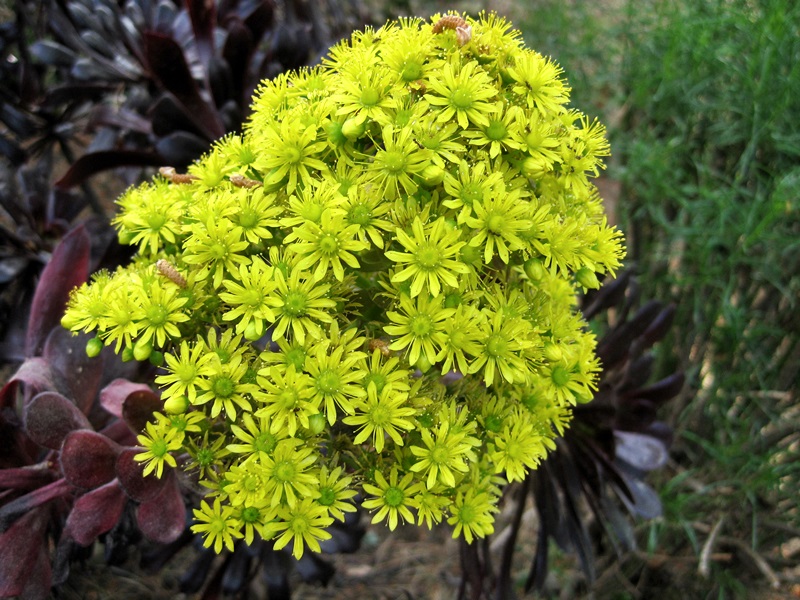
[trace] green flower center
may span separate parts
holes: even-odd
[[[412,333],[416,337],[426,337],[431,334],[433,327],[432,320],[426,315],[419,314],[412,318],[409,323],[409,327]]]
[[[497,415],[489,415],[485,420],[485,425],[486,429],[495,433],[499,432],[502,426],[503,420]]]
[[[364,381],[364,385],[367,389],[371,382],[375,385],[376,390],[379,394],[384,389],[387,380],[384,374],[377,372],[372,373],[368,373]]]
[[[281,392],[278,396],[278,403],[283,409],[287,410],[291,410],[295,406],[298,399],[298,393],[293,389],[286,389]]]
[[[391,420],[391,415],[389,410],[385,406],[379,405],[373,408],[370,414],[370,419],[373,424],[379,426],[383,425]]]
[[[570,380],[570,376],[568,371],[561,365],[557,365],[556,367],[552,369],[551,377],[555,385],[559,387],[562,387],[568,384]]]
[[[431,270],[436,268],[439,266],[441,254],[437,248],[429,243],[424,245],[420,246],[416,254],[417,261],[420,267],[427,270]]]
[[[495,234],[501,233],[503,228],[505,224],[505,220],[502,215],[494,214],[489,217],[487,221],[487,226],[488,230]]]
[[[332,506],[336,499],[336,495],[334,491],[331,487],[324,487],[319,489],[320,496],[317,500],[318,503],[324,506]]]
[[[227,377],[220,377],[214,380],[212,389],[216,397],[221,398],[228,398],[233,394],[235,387],[234,381]]]
[[[404,155],[398,151],[385,151],[383,154],[383,160],[386,170],[392,173],[402,172],[407,164]]]
[[[286,162],[290,164],[294,164],[300,162],[302,157],[302,153],[300,149],[295,145],[287,145],[285,148],[285,154]]]
[[[296,371],[301,371],[305,363],[306,356],[306,352],[304,348],[299,346],[295,346],[287,351],[285,355],[285,361],[288,366],[294,366]]]
[[[324,208],[322,205],[314,203],[308,203],[303,205],[300,211],[300,216],[307,220],[317,223],[320,219]]]
[[[505,138],[507,134],[507,129],[505,125],[502,121],[492,121],[489,126],[486,130],[486,136],[491,140],[497,141]]]
[[[242,481],[242,487],[245,491],[249,492],[253,492],[259,487],[260,481],[258,477],[254,475],[246,475]]]
[[[422,75],[422,65],[415,60],[411,59],[404,64],[401,76],[406,83],[420,79]]]
[[[508,344],[504,337],[499,334],[492,334],[486,342],[486,350],[488,355],[495,357],[502,356],[506,354],[508,350]]]
[[[150,213],[146,218],[147,226],[153,231],[157,231],[164,226],[167,220],[166,216],[162,214],[158,213]]]
[[[247,229],[251,229],[255,227],[258,223],[259,219],[259,215],[255,211],[251,209],[246,209],[239,214],[238,223],[242,228]]]
[[[372,216],[370,209],[366,205],[359,204],[352,207],[349,211],[348,218],[351,223],[359,225],[363,227],[370,223]]]
[[[466,183],[460,192],[460,198],[464,205],[471,206],[474,202],[482,200],[483,196],[483,190],[479,183]]]
[[[296,472],[294,464],[289,461],[281,461],[275,465],[275,468],[273,474],[276,479],[282,482],[289,482],[295,478]]]
[[[383,497],[386,504],[391,507],[396,508],[402,505],[404,501],[405,497],[404,492],[399,487],[394,486],[388,488],[384,493]]]
[[[276,436],[268,432],[263,432],[254,438],[253,447],[260,452],[269,453],[273,451],[277,444],[277,440]]]
[[[158,327],[166,323],[168,319],[168,311],[162,304],[150,306],[147,312],[147,319],[151,325]]]
[[[198,464],[201,468],[205,468],[213,464],[214,460],[214,452],[209,449],[201,449],[198,450],[196,459]]]
[[[460,329],[456,329],[451,332],[450,337],[450,345],[456,348],[462,347],[466,341],[466,336],[464,332]]]
[[[320,372],[316,379],[316,386],[318,390],[325,394],[332,394],[340,390],[339,389],[341,384],[340,376],[334,370],[327,369]]]
[[[430,457],[431,462],[435,464],[440,465],[446,464],[449,460],[450,456],[449,452],[447,448],[444,444],[439,443],[434,445],[433,449],[431,450]]]
[[[473,102],[472,94],[468,91],[458,87],[451,95],[450,100],[453,106],[460,110],[465,110],[470,108]]]
[[[157,439],[152,442],[150,447],[150,451],[155,457],[159,458],[163,458],[167,453],[167,442],[163,439]]]
[[[297,290],[293,290],[288,292],[284,298],[284,313],[293,318],[297,318],[305,315],[307,308],[307,296],[304,292]]]
[[[252,307],[257,307],[261,305],[263,301],[263,294],[257,290],[253,289],[247,289],[242,296],[242,304]]]
[[[241,520],[246,523],[254,523],[258,521],[260,516],[260,512],[257,508],[253,507],[246,507],[241,511],[240,516]]]
[[[363,106],[370,107],[374,106],[379,103],[380,97],[379,91],[372,87],[367,87],[363,89],[360,97],[360,101]]]
[[[217,242],[212,244],[209,248],[209,253],[213,258],[215,260],[219,260],[224,259],[227,255],[227,247],[222,244]]]
[[[462,523],[474,523],[476,519],[476,513],[473,507],[469,505],[463,505],[458,512],[459,521]]]
[[[330,234],[326,234],[319,239],[319,245],[320,251],[324,254],[329,255],[336,255],[338,252],[338,243],[337,239],[334,235]]]

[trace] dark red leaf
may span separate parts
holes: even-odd
[[[140,529],[145,536],[152,541],[165,544],[176,540],[186,528],[186,507],[174,476],[171,471],[167,476],[170,480],[158,495],[143,503],[137,509],[137,521]]]
[[[622,396],[624,400],[633,399],[644,399],[656,403],[662,403],[672,398],[678,394],[683,387],[685,380],[684,372],[677,372],[645,388],[634,390]]]
[[[73,402],[84,414],[88,414],[97,396],[103,375],[105,362],[105,358],[101,356],[93,358],[88,357],[85,350],[89,336],[85,334],[73,335],[64,328],[58,327],[51,331],[45,344],[43,358],[49,363],[56,388]]]
[[[123,406],[129,395],[135,392],[147,392],[154,394],[146,384],[135,383],[125,379],[116,379],[112,381],[100,391],[99,400],[104,409],[118,418],[122,418],[123,412]]]
[[[96,432],[88,430],[78,430],[68,434],[64,441],[60,457],[61,467],[65,478],[73,485],[83,488],[92,489],[111,481],[116,476],[115,467],[116,459],[120,448],[113,442],[104,436]]]
[[[128,498],[117,480],[113,480],[108,483],[83,495],[77,499],[66,521],[65,533],[70,536],[80,545],[88,547],[99,535],[108,531],[118,522]]]
[[[133,459],[141,450],[133,448],[126,448],[118,455],[116,463],[116,471],[117,477],[129,497],[138,502],[145,502],[152,499],[162,491],[164,487],[174,476],[171,468],[167,468],[161,479],[151,472],[147,477],[143,476],[144,464]]]
[[[172,93],[175,97],[185,108],[186,112],[210,139],[216,139],[222,136],[225,132],[219,117],[210,105],[202,98],[198,87],[189,70],[182,48],[174,39],[156,32],[144,32],[143,37],[148,66],[154,77],[164,89]]]
[[[144,430],[147,423],[154,420],[153,413],[163,409],[163,403],[157,394],[148,388],[146,391],[136,391],[130,394],[126,399],[123,406],[123,418],[133,432],[138,433]]]
[[[47,391],[38,394],[25,406],[24,413],[25,427],[30,438],[39,445],[52,449],[58,450],[67,434],[77,429],[91,429],[91,425],[86,417],[75,405],[62,395],[56,392]]]
[[[148,151],[126,150],[105,150],[85,154],[75,161],[67,171],[55,184],[58,188],[69,188],[79,185],[97,173],[120,167],[135,166],[163,166],[163,159],[160,155]]]
[[[0,489],[29,490],[38,488],[52,481],[54,474],[46,463],[25,467],[0,469]]]
[[[89,273],[90,243],[89,237],[84,227],[79,226],[67,234],[56,247],[49,262],[43,271],[32,302],[25,344],[25,356],[37,356],[41,354],[46,338],[52,329],[60,326],[60,320],[63,315],[71,290],[86,281]]]
[[[0,391],[0,408],[8,407],[12,408],[16,405],[17,390],[20,383],[26,384],[25,394],[28,399],[43,391],[54,390],[56,386],[48,363],[42,357],[33,357],[25,360],[16,372]]]
[[[13,526],[0,536],[0,597],[4,598],[21,595],[32,576],[43,576],[43,569],[31,568],[39,565],[42,551],[46,551],[44,536],[48,518],[48,511],[38,510],[32,510],[16,521]],[[47,569],[48,581],[46,582],[49,589],[49,569]]]
[[[22,515],[29,512],[33,509],[54,499],[68,494],[72,487],[66,480],[62,478],[17,498],[6,504],[0,507],[0,531],[4,531],[8,526]]]
[[[213,38],[216,21],[216,8],[214,0],[201,0],[186,3],[196,41],[201,64],[208,65],[213,55],[213,46],[214,42]]]

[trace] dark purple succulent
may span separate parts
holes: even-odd
[[[574,552],[588,582],[595,580],[595,550],[601,537],[608,540],[617,552],[635,548],[636,543],[630,517],[650,519],[661,515],[659,495],[645,481],[647,473],[664,466],[672,440],[672,430],[657,418],[658,408],[679,393],[684,384],[683,372],[672,373],[651,384],[655,361],[650,349],[668,333],[675,312],[674,306],[651,300],[638,308],[638,288],[630,270],[583,298],[582,313],[598,332],[597,352],[602,364],[598,390],[591,402],[574,408],[572,423],[545,461],[519,485],[509,486],[505,496],[516,503],[509,535],[502,547],[502,557],[496,574],[489,559],[488,544],[462,547],[461,559],[464,581],[459,597],[512,599],[511,567],[527,496],[531,496],[539,517],[536,550],[532,558],[525,590],[543,589],[549,566],[548,546],[552,539],[566,552]]]
[[[118,543],[121,537],[142,536],[159,543],[171,543],[185,530],[187,510],[174,472],[170,469],[164,477],[144,476],[142,466],[133,457],[142,449],[136,447],[136,435],[162,402],[147,385],[133,383],[124,377],[136,376],[138,364],[122,365],[109,354],[91,360],[85,353],[86,337],[70,335],[59,325],[70,289],[87,278],[89,265],[89,234],[80,228],[67,235],[44,270],[34,300],[25,343],[26,359],[0,392],[0,551],[0,596],[45,597],[52,583],[60,583],[67,577],[70,557],[81,547],[89,546],[103,535],[109,560],[124,560],[125,544]],[[135,525],[126,522],[126,513],[133,512]],[[52,558],[50,548],[57,548]]]

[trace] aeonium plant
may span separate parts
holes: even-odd
[[[225,137],[183,175],[167,168],[153,181],[124,193],[115,223],[122,241],[139,247],[130,266],[99,274],[72,294],[62,325],[94,334],[86,349],[92,355],[108,345],[127,357],[164,363],[157,379],[165,406],[139,437],[144,472],[160,475],[168,464],[193,472],[208,494],[196,511],[194,528],[215,551],[260,537],[301,557],[307,548],[317,552],[330,524],[355,508],[356,497],[392,530],[402,521],[431,527],[444,520],[468,542],[492,533],[497,500],[506,481],[521,481],[538,466],[568,425],[573,407],[592,398],[599,367],[594,340],[576,307],[576,291],[599,286],[598,277],[615,272],[624,253],[621,233],[608,226],[592,179],[609,151],[602,125],[567,107],[569,89],[557,64],[528,48],[507,22],[493,14],[473,20],[454,15],[391,22],[378,30],[369,29],[334,47],[321,66],[265,81],[254,96],[253,113],[242,134]]]

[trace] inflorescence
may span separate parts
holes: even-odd
[[[568,107],[569,89],[554,61],[528,49],[507,22],[491,13],[474,19],[437,15],[430,21],[407,19],[359,32],[333,48],[320,66],[264,82],[254,96],[253,113],[243,134],[224,137],[183,176],[170,170],[121,196],[116,224],[121,241],[139,248],[130,266],[99,274],[73,293],[63,324],[73,331],[97,332],[86,347],[91,355],[110,345],[124,357],[157,362],[164,408],[139,436],[146,473],[177,466],[194,475],[207,492],[192,525],[217,552],[258,535],[301,556],[306,547],[317,552],[331,522],[354,510],[358,493],[376,522],[434,525],[446,520],[466,541],[492,533],[497,499],[505,482],[521,480],[540,463],[569,422],[572,405],[591,400],[599,367],[593,337],[576,309],[575,296],[618,268],[624,253],[621,233],[608,226],[592,179],[609,151],[603,125]]]

